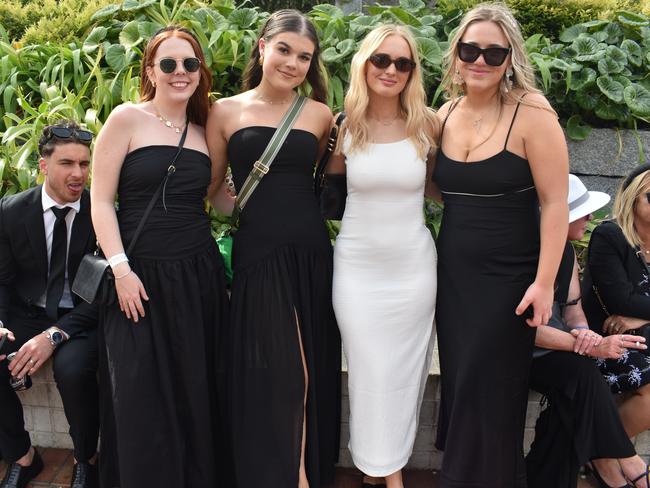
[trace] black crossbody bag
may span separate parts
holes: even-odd
[[[81,261],[71,288],[72,292],[90,304],[101,304],[105,305],[113,303],[116,299],[116,295],[113,272],[107,260],[103,255],[98,245],[97,250],[93,253],[85,254]],[[165,188],[169,178],[176,170],[175,164],[183,148],[190,122],[187,122],[178,145],[177,150],[168,168],[166,173],[145,210],[127,250],[126,255],[130,255],[156,202]]]

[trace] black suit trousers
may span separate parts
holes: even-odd
[[[73,442],[75,460],[86,461],[96,454],[99,431],[99,418],[97,372],[97,356],[98,352],[96,328],[91,328],[84,334],[75,335],[69,340],[60,345],[54,355],[53,362],[54,377],[63,402],[64,411],[70,427],[70,433]],[[9,385],[10,376],[6,359],[0,363],[0,450],[5,461],[11,463],[26,454],[31,444],[29,436],[24,427],[23,408],[19,397]],[[17,350],[26,342],[52,325],[52,321],[45,315],[44,311],[19,309],[12,307],[9,323],[5,324],[15,335],[17,341],[9,343],[8,351]]]

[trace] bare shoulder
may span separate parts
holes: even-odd
[[[333,116],[331,111],[329,107],[325,104],[312,99],[308,99],[305,108],[308,112],[308,113],[312,114],[319,119],[326,120],[331,123]]]
[[[442,122],[446,117],[448,115],[451,108],[455,102],[455,100],[450,100],[446,102],[436,111],[437,118]]]
[[[547,99],[542,93],[530,92],[531,93],[521,94],[521,100],[520,111],[524,116],[528,115],[532,117],[538,117],[545,113],[554,118],[557,118],[555,111]]]
[[[117,106],[111,112],[104,125],[110,125],[108,126],[119,124],[122,128],[125,126],[137,126],[139,120],[145,115],[142,104],[135,104],[128,102]]]
[[[221,116],[227,116],[227,114],[237,112],[241,110],[243,104],[245,99],[242,93],[231,97],[220,98],[213,103],[210,110],[210,114],[213,115],[219,114]]]

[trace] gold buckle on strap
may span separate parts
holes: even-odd
[[[269,167],[263,164],[258,160],[253,164],[253,170],[262,175],[266,175],[269,171]]]

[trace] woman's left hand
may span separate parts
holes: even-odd
[[[611,315],[603,322],[603,333],[611,335],[614,334],[624,334],[631,330],[637,329],[649,323],[647,320],[631,317],[616,315]]]
[[[526,321],[529,326],[536,327],[548,324],[552,313],[553,295],[553,286],[544,286],[536,281],[530,285],[516,309],[515,313],[520,316],[530,310],[532,311],[532,316],[527,315]]]

